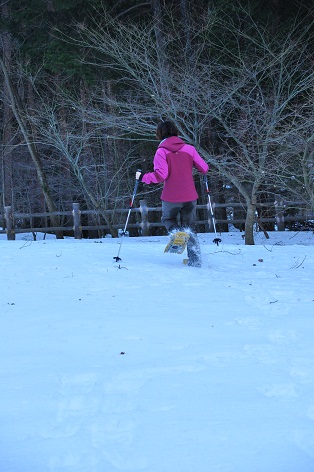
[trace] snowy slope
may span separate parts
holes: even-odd
[[[120,263],[114,263],[121,239],[83,240],[0,241],[1,287],[1,316],[0,371],[1,379],[0,472],[115,472],[119,471],[172,472],[314,472],[314,348],[313,339],[314,317],[314,235],[310,233],[271,233],[269,241],[258,233],[255,246],[245,246],[239,233],[223,234],[219,247],[212,243],[213,235],[200,235],[203,258],[202,269],[182,265],[182,256],[163,253],[167,237],[122,238]]]

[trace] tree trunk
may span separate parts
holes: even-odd
[[[191,57],[192,44],[191,41],[191,29],[190,8],[190,1],[188,0],[180,0],[181,21],[182,25],[182,34],[184,35],[185,49],[185,55],[189,60]]]
[[[165,44],[166,44],[166,37],[164,31],[163,7],[162,0],[151,0],[151,4],[152,8],[154,23],[154,29],[156,41],[156,46],[158,66],[160,73],[160,87],[161,95],[165,101],[166,100],[167,94],[167,56]]]
[[[8,91],[6,82],[4,79],[3,88],[3,93],[5,98],[3,101],[3,113],[2,117],[3,135],[2,142],[3,146],[2,163],[2,175],[3,183],[2,181],[3,193],[2,197],[3,201],[3,207],[9,206],[13,207],[14,205],[12,170],[12,152],[11,148],[12,130],[12,120],[13,116],[11,107],[10,107],[6,98],[8,95]],[[9,32],[5,32],[2,34],[3,56],[3,61],[8,71],[11,69],[11,38]],[[8,19],[9,13],[8,2],[4,2],[1,8],[3,17]]]
[[[254,245],[254,241],[253,230],[255,221],[256,209],[256,204],[255,204],[250,201],[248,202],[247,203],[247,211],[245,223],[245,245]]]

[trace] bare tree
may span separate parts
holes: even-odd
[[[23,105],[17,90],[16,86],[15,86],[3,60],[0,58],[0,67],[2,70],[7,88],[13,113],[26,144],[36,170],[37,175],[40,186],[43,193],[48,210],[52,213],[56,213],[56,208],[53,201],[48,181],[34,140],[31,122],[29,118],[31,114]],[[59,223],[58,217],[52,214],[51,219],[53,226],[58,227]],[[61,238],[62,234],[58,231],[56,231],[56,235]]]
[[[277,156],[275,173],[276,177],[277,191],[283,195],[284,201],[299,202],[303,205],[307,214],[313,215],[314,211],[314,143],[313,120],[312,115],[313,103],[307,111],[304,102],[300,110],[301,117],[294,116],[296,120],[300,119],[300,125],[292,132],[286,134],[282,139],[280,150]],[[310,102],[313,102],[312,97],[310,97]],[[292,208],[296,211],[298,208]]]
[[[211,9],[209,16],[198,22],[198,28],[193,31],[193,48],[189,48],[189,58],[184,54],[187,50],[176,21],[170,14],[163,16],[163,53],[168,54],[165,69],[159,59],[159,43],[156,39],[154,21],[141,26],[120,24],[103,12],[101,18],[95,19],[95,28],[89,29],[79,25],[82,35],[81,45],[95,50],[102,59],[98,65],[106,70],[112,69],[119,73],[115,99],[106,95],[101,96],[103,101],[119,111],[114,115],[104,114],[101,108],[86,111],[89,121],[97,126],[115,127],[125,139],[137,136],[151,136],[157,116],[169,117],[176,122],[183,137],[198,147],[201,153],[224,178],[235,186],[243,198],[246,206],[245,244],[254,244],[253,231],[256,214],[256,207],[261,190],[274,185],[275,162],[280,154],[281,141],[296,133],[304,126],[313,126],[313,116],[295,121],[295,113],[313,90],[314,74],[310,66],[312,60],[309,53],[309,45],[312,40],[311,29],[306,23],[297,23],[284,35],[270,35],[266,26],[256,24],[250,14],[242,12],[241,21],[235,22],[223,18]],[[219,151],[204,140],[209,128],[214,129]]]
[[[311,176],[306,174],[312,154],[310,129],[313,129],[313,104],[310,99],[314,81],[310,66],[312,59],[309,46],[310,30],[306,24],[297,24],[284,36],[270,37],[266,26],[256,25],[251,15],[242,13],[240,22],[230,21],[212,10],[199,21],[196,28],[192,21],[188,36],[181,33],[180,22],[170,11],[162,15],[157,0],[151,20],[138,26],[113,19],[104,11],[94,18],[95,27],[89,29],[83,24],[77,25],[81,36],[80,47],[94,51],[98,66],[104,70],[103,78],[93,92],[84,93],[82,85],[76,99],[65,98],[57,88],[47,93],[44,86],[37,92],[36,111],[25,110],[17,115],[26,131],[35,130],[38,138],[47,148],[54,149],[79,184],[88,206],[102,210],[107,223],[111,225],[104,212],[118,197],[121,183],[129,180],[131,157],[130,151],[143,142],[146,147],[153,136],[157,120],[161,117],[168,117],[177,123],[182,137],[194,144],[226,183],[233,185],[242,197],[246,211],[245,244],[254,244],[253,231],[258,201],[262,192],[269,192],[287,178],[282,163],[298,149],[295,172],[311,192]],[[182,3],[182,22],[189,21],[186,1]],[[113,150],[119,143],[124,143],[126,151],[123,156]],[[30,147],[34,134],[26,133]],[[103,153],[104,145],[107,149],[105,158]],[[112,235],[117,234],[111,226]]]
[[[115,207],[123,206],[131,191],[128,185],[129,165],[132,160],[132,146],[127,146],[123,140],[116,139],[112,124],[110,130],[111,139],[108,139],[108,131],[104,125],[95,126],[88,121],[85,114],[85,108],[93,97],[92,93],[88,94],[82,93],[83,85],[80,86],[78,102],[58,89],[52,94],[46,95],[42,89],[37,90],[37,108],[32,118],[32,123],[39,134],[41,142],[61,158],[64,168],[68,168],[74,180],[76,198],[79,197],[80,202],[90,210],[96,210],[100,213],[112,236],[115,237],[119,234],[115,226],[120,222],[116,220]],[[137,163],[134,159],[134,170]],[[135,176],[132,174],[132,184]],[[59,174],[59,186],[61,180]],[[107,89],[107,94],[111,91]],[[115,113],[111,109],[111,114]],[[110,209],[110,214],[106,211]]]

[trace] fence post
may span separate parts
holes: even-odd
[[[275,203],[274,201],[275,208],[275,216],[277,228],[278,231],[285,231],[284,211],[285,206],[283,198],[279,194],[275,194]]]
[[[147,205],[146,200],[142,199],[144,200],[140,200],[140,205],[141,221],[142,235],[145,236],[149,236],[149,228],[148,213],[148,209]]]
[[[77,239],[81,239],[82,237],[81,218],[80,204],[78,203],[72,203],[73,211],[72,209],[73,217],[73,222],[74,238]]]
[[[4,207],[5,213],[6,228],[7,240],[15,240],[14,218],[12,211],[12,207],[10,206],[6,206]]]

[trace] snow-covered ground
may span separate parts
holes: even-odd
[[[314,472],[314,236],[311,232],[295,233],[271,233],[268,241],[261,232],[256,234],[256,246],[245,246],[240,233],[223,233],[218,248],[212,241],[214,235],[199,235],[202,248],[203,268],[192,268],[182,264],[183,256],[162,253],[168,237],[149,237],[93,240],[53,239],[30,241],[26,238],[13,241],[0,240],[1,293],[0,368],[1,383],[0,414],[0,472],[289,472]],[[113,262],[122,240],[120,263]]]

